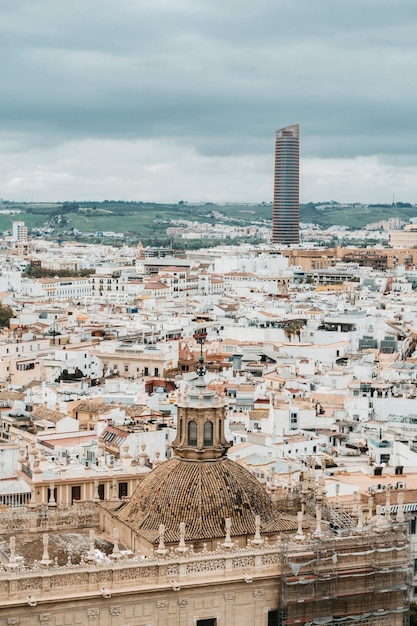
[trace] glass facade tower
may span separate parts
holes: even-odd
[[[272,242],[280,244],[299,244],[299,125],[295,124],[276,131],[275,154],[274,193],[272,228]]]

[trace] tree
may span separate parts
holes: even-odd
[[[61,373],[55,380],[55,382],[66,381],[76,381],[80,380],[85,377],[84,376],[83,372],[77,367],[76,367],[74,372],[73,373],[69,373],[67,369],[64,369]]]
[[[287,323],[284,328],[284,332],[290,342],[291,342],[292,336],[295,334],[298,338],[299,342],[301,339],[301,330],[305,325],[305,323],[301,320],[292,320]]]
[[[5,327],[9,328],[10,326],[10,320],[13,316],[14,318],[14,313],[10,306],[0,304],[0,327]]]

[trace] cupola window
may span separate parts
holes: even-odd
[[[191,446],[197,446],[197,423],[194,421],[190,421],[188,425],[188,445]]]
[[[204,425],[204,446],[212,446],[213,444],[213,423],[210,421],[206,421]]]

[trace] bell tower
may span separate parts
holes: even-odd
[[[208,389],[205,380],[206,368],[202,351],[205,335],[201,334],[194,337],[200,345],[200,355],[198,365],[196,369],[198,378],[192,389],[187,388],[184,393],[178,395],[177,406],[177,435],[172,444],[175,457],[183,460],[202,461],[211,461],[225,458],[230,445],[224,435],[224,422],[226,415],[226,407],[223,397],[215,391]]]

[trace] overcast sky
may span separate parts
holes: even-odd
[[[417,0],[2,0],[0,9],[0,196],[5,199],[43,201],[55,200],[110,199],[169,201],[271,201],[275,129],[299,122],[301,134],[301,200],[389,202],[393,199],[417,203]]]

